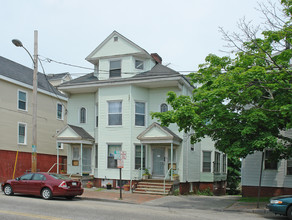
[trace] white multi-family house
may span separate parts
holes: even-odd
[[[93,175],[97,186],[101,186],[110,181],[115,187],[120,177],[118,167],[122,165],[122,180],[127,181],[140,181],[145,170],[149,170],[152,179],[168,179],[172,168],[179,178],[181,191],[188,190],[204,189],[209,188],[215,192],[224,191],[226,176],[227,156],[216,150],[210,138],[205,138],[199,143],[194,145],[190,144],[190,135],[178,131],[178,126],[163,127],[149,114],[153,112],[166,111],[171,107],[166,103],[167,91],[173,91],[178,95],[191,95],[194,88],[185,76],[161,64],[163,59],[157,54],[151,54],[114,30],[89,56],[85,59],[94,65],[94,72],[59,85],[59,89],[68,95],[68,125],[57,135],[57,140],[63,143],[69,144],[68,151],[68,173]]]
[[[275,161],[271,160],[271,155],[269,150],[265,150],[264,152],[256,152],[253,154],[246,157],[242,162],[242,173],[241,171],[242,179],[242,195],[246,197],[254,197],[258,195],[258,188],[260,180],[260,176],[262,156],[263,156],[263,168],[261,184],[261,196],[269,197],[288,194],[292,194],[292,158],[285,160]],[[283,135],[292,138],[292,130],[282,132]]]

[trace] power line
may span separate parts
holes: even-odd
[[[77,68],[91,70],[95,71],[94,70],[94,68],[91,68],[78,65],[67,63],[59,61],[54,60],[50,58],[45,57],[41,55],[38,56],[40,56],[44,58],[45,59],[39,59],[39,60],[50,63],[54,62],[55,63],[62,65],[64,65]],[[176,72],[185,73],[198,72],[194,70],[181,70]],[[99,74],[107,74],[111,71],[107,70],[102,70],[100,69],[98,70]],[[122,72],[122,74],[135,74],[140,73],[142,72]],[[80,73],[76,73],[76,75],[78,74]],[[72,72],[71,75],[73,75]]]

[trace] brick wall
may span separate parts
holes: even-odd
[[[292,188],[276,187],[261,187],[261,192],[260,196],[263,197],[271,197],[276,196],[290,194],[291,196],[292,192]],[[245,197],[257,197],[258,195],[258,187],[256,186],[242,186],[242,196]]]
[[[11,179],[13,177],[14,165],[15,165],[16,153],[15,151],[10,151],[0,150],[0,182],[2,182],[7,179]],[[15,177],[22,175],[27,171],[31,169],[31,153],[23,152],[19,152],[16,167],[15,173]],[[37,169],[41,171],[42,172],[47,172],[53,165],[53,164],[57,162],[57,155],[37,154]],[[64,156],[60,156],[59,158],[59,162],[62,163],[66,162],[66,157]],[[57,166],[56,166],[50,171],[53,172],[57,172]],[[66,170],[66,166],[60,166],[60,169],[62,169]]]

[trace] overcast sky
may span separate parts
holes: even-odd
[[[91,53],[114,29],[150,53],[157,52],[163,59],[163,63],[178,71],[198,71],[198,65],[204,62],[205,57],[210,53],[224,55],[221,51],[226,43],[222,40],[222,36],[217,27],[222,27],[227,31],[237,31],[236,25],[239,19],[244,17],[248,20],[253,20],[257,25],[261,22],[262,15],[256,10],[257,0],[135,0],[14,0],[0,0],[0,22],[1,26],[0,43],[0,55],[21,64],[32,68],[32,61],[23,49],[15,47],[10,41],[15,38],[20,40],[33,55],[34,30],[38,30],[39,55],[42,60],[46,57],[61,62],[92,68],[93,66],[84,58]],[[78,75],[91,72],[91,70],[81,69],[53,63],[43,62],[45,73],[54,73],[71,72],[75,78]],[[38,71],[42,72],[40,66]]]

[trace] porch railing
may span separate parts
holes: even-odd
[[[47,172],[48,174],[58,163],[54,163],[52,166]],[[59,166],[60,165],[64,165],[66,164],[59,163]],[[59,173],[59,169],[57,167],[57,173]]]
[[[169,173],[172,169],[171,167],[167,172],[164,179],[164,192],[165,194],[165,189],[166,179],[168,178],[169,174]]]

